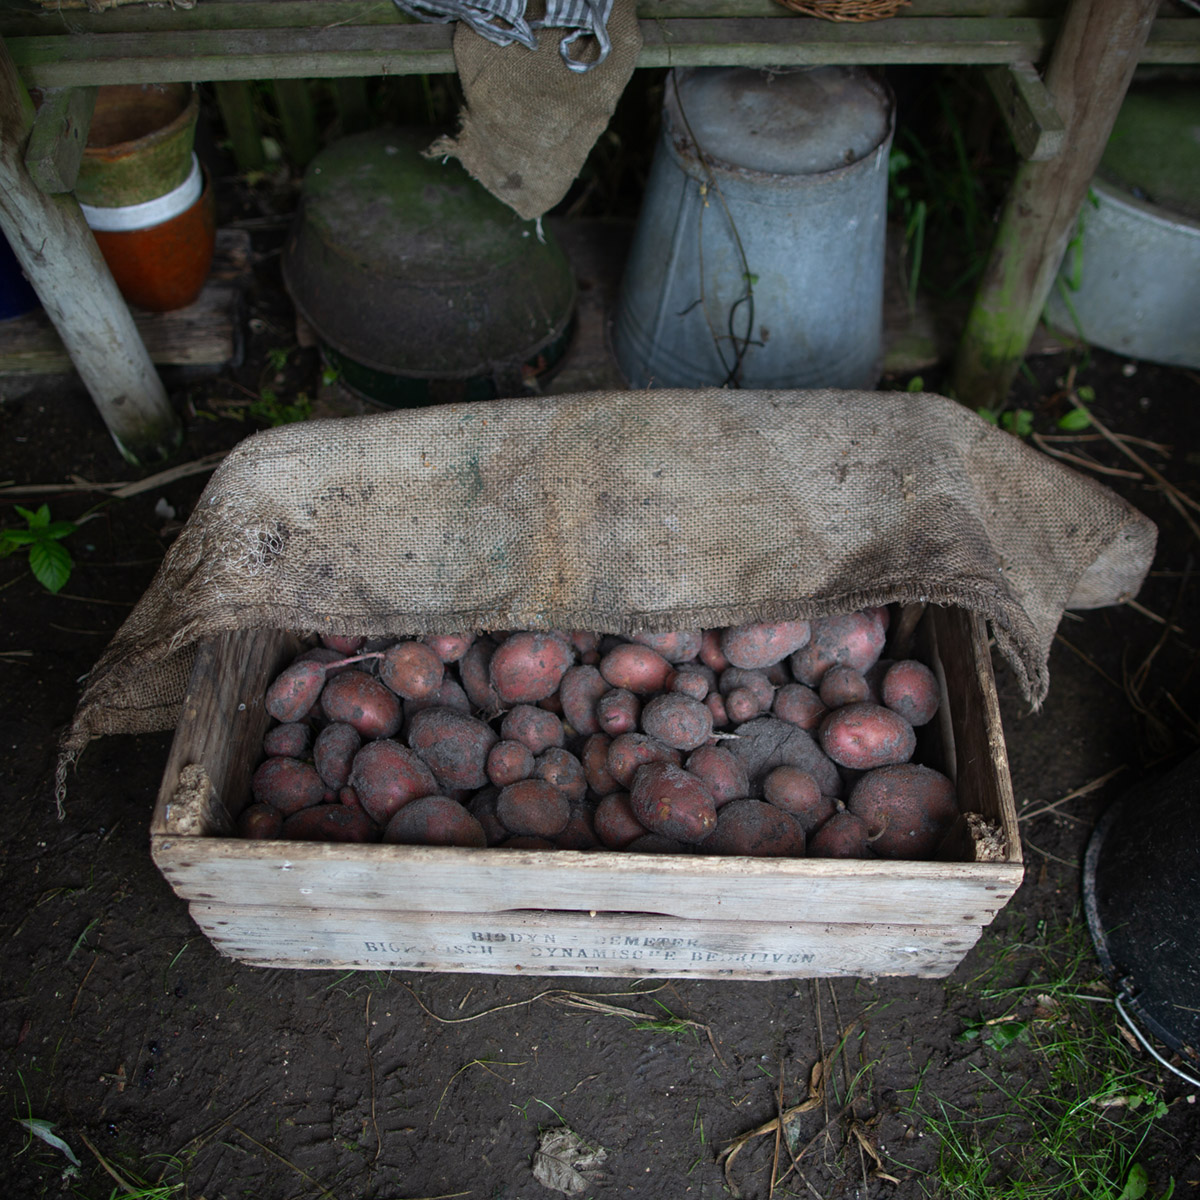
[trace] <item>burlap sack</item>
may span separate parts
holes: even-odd
[[[448,406],[285,426],[248,438],[220,466],[145,594],[94,668],[64,745],[66,762],[94,735],[169,729],[176,721],[197,640],[222,631],[273,627],[380,636],[519,627],[621,632],[719,626],[765,619],[810,617],[896,601],[954,605],[983,614],[1030,701],[1039,702],[1047,691],[1049,646],[1064,609],[1115,604],[1136,595],[1154,554],[1155,525],[1106,488],[1040,454],[951,401],[931,394],[812,391],[757,392],[712,390],[619,392]]]
[[[616,0],[607,27],[612,46],[606,59],[582,75],[565,68],[559,49],[564,31],[549,28],[538,31],[536,52],[519,45],[501,47],[475,33],[464,21],[457,24],[452,45],[465,101],[457,138],[440,138],[426,152],[431,156],[457,156],[471,175],[524,219],[537,219],[562,199],[579,173],[595,141],[605,129],[633,71],[642,43],[633,0]]]

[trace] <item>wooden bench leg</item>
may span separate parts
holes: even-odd
[[[998,227],[989,262],[977,291],[954,364],[951,385],[956,395],[971,406],[1002,407],[1043,309],[1138,60],[1158,7],[1158,0],[1070,0],[1045,75],[1046,88],[1066,127],[1064,151],[1048,161],[1023,163],[1018,169]]]
[[[34,122],[34,108],[4,44],[0,40],[0,224],[124,458],[138,466],[161,461],[178,449],[183,429],[145,349],[133,319],[73,195],[46,195],[38,188],[24,163],[24,149]]]

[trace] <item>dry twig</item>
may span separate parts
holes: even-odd
[[[1018,814],[1018,821],[1025,821],[1055,811],[1065,804],[1072,800],[1091,793],[1102,786],[1126,768],[1123,764],[1071,791],[1057,800],[1043,805],[1037,808],[1024,810]]]

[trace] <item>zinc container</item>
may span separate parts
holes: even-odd
[[[1080,215],[1079,229],[1068,250],[1046,310],[1047,320],[1057,329],[1119,354],[1180,367],[1200,368],[1200,87],[1168,80],[1141,84],[1128,93]]]
[[[634,387],[693,387],[736,384],[750,388],[873,387],[883,360],[883,285],[889,150],[894,130],[894,101],[886,85],[862,68],[834,66],[767,71],[744,68],[675,69],[666,79],[662,127],[624,276],[613,328],[613,350],[627,382]]]
[[[551,851],[245,840],[232,835],[270,719],[263,706],[265,688],[300,645],[291,634],[261,630],[231,633],[200,644],[151,826],[151,852],[160,870],[219,953],[243,963],[287,968],[455,971],[508,974],[759,979],[834,976],[945,976],[954,969],[1019,886],[1023,872],[1020,838],[984,621],[971,613],[929,606],[918,632],[918,655],[933,667],[943,693],[940,719],[923,728],[918,756],[954,779],[964,814],[938,861],[776,859],[557,850]]]

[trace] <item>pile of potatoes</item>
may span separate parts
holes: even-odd
[[[264,704],[274,719],[238,830],[245,837],[490,847],[742,855],[914,859],[932,858],[959,813],[954,787],[943,774],[912,762],[917,728],[933,719],[939,703],[935,676],[921,661],[882,659],[890,612],[874,608],[826,618],[621,637],[597,634],[523,631],[396,640],[330,637],[302,653],[271,682]]]

